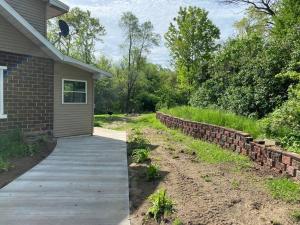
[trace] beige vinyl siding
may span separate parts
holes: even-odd
[[[93,120],[94,112],[93,114],[94,102],[94,85],[93,81],[92,74],[68,65],[59,63],[55,63],[54,70],[54,135],[56,137],[60,137],[80,135],[91,135],[93,132]],[[87,81],[87,104],[62,104],[62,79],[79,80]]]
[[[33,42],[26,37],[10,24],[4,17],[0,16],[0,51],[4,51],[8,52],[34,56],[43,57],[47,57]]]
[[[47,4],[45,1],[37,0],[5,0],[22,16],[37,30],[43,35],[46,36],[47,25],[46,21],[46,10]]]

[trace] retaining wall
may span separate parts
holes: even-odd
[[[275,170],[280,173],[284,173],[297,179],[300,180],[300,155],[284,151],[280,146],[274,145],[268,145],[263,141],[254,140],[250,134],[214,125],[186,120],[161,113],[157,111],[156,116],[158,120],[169,128],[180,129],[183,133],[192,137],[214,143],[224,148],[230,149],[238,153],[249,156],[254,161],[261,165]]]

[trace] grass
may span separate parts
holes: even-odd
[[[239,116],[233,113],[229,112],[225,112],[224,110],[212,109],[207,108],[205,109],[198,108],[186,106],[180,106],[182,107],[177,107],[169,109],[162,109],[161,112],[185,119],[201,122],[207,123],[211,124],[225,127],[241,131],[246,132],[250,134],[255,138],[262,136],[264,136],[264,132],[260,124],[257,120],[242,116]]]
[[[105,125],[106,124],[116,121],[123,121],[125,117],[125,115],[123,114],[117,114],[111,115],[111,116],[107,114],[102,114],[104,115],[95,115],[94,120],[94,126],[97,127],[101,127]]]
[[[296,183],[289,179],[285,178],[275,178],[277,179],[268,180],[267,183],[267,187],[270,192],[275,199],[283,200],[283,201],[295,203],[300,202],[300,185],[297,183]]]

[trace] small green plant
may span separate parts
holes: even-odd
[[[293,219],[297,222],[300,222],[300,210],[295,210],[291,215]]]
[[[237,190],[237,188],[238,190],[240,186],[240,182],[238,180],[234,179],[233,179],[231,183],[232,188]]]
[[[299,202],[300,200],[300,185],[287,178],[279,178],[275,179],[272,179],[267,181],[267,187],[270,192],[275,199],[279,199],[288,202]]]
[[[27,146],[26,153],[27,151],[26,155],[33,156],[38,150],[38,144],[34,143],[35,144],[28,144]]]
[[[131,135],[130,134],[129,141],[129,145],[130,149],[148,149],[150,145],[149,139],[148,141],[145,137],[144,137],[142,132],[138,129],[135,129]]]
[[[174,211],[173,205],[174,205],[172,201],[169,197],[167,197],[166,191],[165,189],[161,189],[159,190],[153,194],[148,198],[152,206],[149,209],[147,215],[153,218],[158,222],[159,222],[167,216],[173,213]]]
[[[281,222],[277,221],[271,221],[271,224],[274,225],[283,225]]]
[[[149,181],[153,181],[159,178],[160,178],[159,169],[160,168],[156,165],[151,164],[147,169],[147,180]]]
[[[204,180],[206,182],[211,182],[212,180],[210,176],[206,174],[206,175],[201,176]]]
[[[0,157],[0,172],[3,171],[8,171],[11,166],[10,163],[4,160],[2,160],[4,159]]]
[[[149,160],[149,150],[145,149],[135,149],[134,151],[133,149],[132,158],[133,162],[138,163],[143,163]]]
[[[179,219],[177,218],[173,221],[172,225],[183,225],[183,222]]]

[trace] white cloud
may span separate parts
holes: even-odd
[[[91,11],[93,16],[98,17],[105,27],[108,34],[103,38],[105,42],[97,44],[97,54],[103,54],[115,60],[121,59],[122,53],[119,46],[121,45],[123,40],[122,33],[119,27],[119,20],[123,12],[127,11],[131,11],[142,21],[150,20],[154,25],[155,31],[163,36],[167,30],[170,22],[176,16],[180,6],[188,6],[190,5],[202,7],[209,11],[209,16],[213,21],[221,30],[221,38],[224,40],[233,34],[233,26],[234,22],[243,16],[243,9],[241,8],[221,5],[212,0],[65,0],[64,2],[70,6],[73,7],[77,6],[83,9],[87,9]],[[167,66],[169,63],[169,53],[163,42],[160,47],[154,48],[149,58],[153,62]]]

